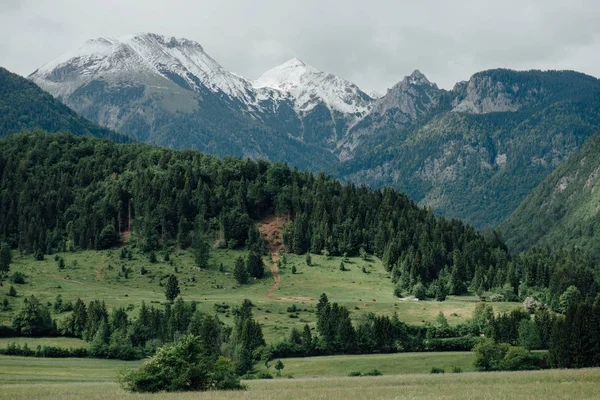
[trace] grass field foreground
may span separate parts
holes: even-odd
[[[177,400],[198,399],[225,400],[232,399],[239,400],[278,399],[301,400],[406,399],[549,399],[576,399],[581,400],[598,398],[598,387],[600,383],[600,368],[580,370],[555,370],[524,372],[475,373],[435,375],[405,375],[349,378],[311,378],[278,380],[252,381],[247,382],[248,390],[241,392],[197,392],[183,393],[133,394],[122,391],[117,383],[93,383],[23,384],[0,385],[0,398],[16,400],[35,399],[59,399],[68,400],[91,399],[130,399]]]

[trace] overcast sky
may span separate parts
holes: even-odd
[[[440,86],[447,88],[481,70],[499,67],[519,69],[572,69],[600,77],[600,0],[491,1],[405,0],[168,0],[0,0],[0,65],[22,75],[26,75],[88,39],[103,36],[115,37],[136,32],[152,32],[194,40],[202,44],[206,52],[228,69],[254,79],[268,69],[295,56],[319,69],[336,74],[357,84],[364,90],[384,91],[417,68]]]

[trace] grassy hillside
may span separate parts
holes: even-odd
[[[538,186],[533,190],[501,227],[503,233],[508,245],[515,250],[524,250],[532,246],[549,246],[553,248],[565,246],[579,246],[593,253],[596,257],[600,256],[600,207],[600,175],[600,131],[588,139],[580,151],[559,167]]]
[[[118,143],[129,142],[129,138],[108,129],[101,127],[79,115],[33,83],[26,79],[5,69],[0,67],[0,137],[20,132],[21,130],[43,129],[49,132],[70,132],[77,135],[88,135],[100,138],[106,138]]]
[[[216,315],[228,325],[232,325],[231,307],[238,306],[247,297],[255,306],[254,315],[261,324],[268,343],[281,341],[293,327],[300,329],[307,323],[313,328],[316,322],[315,307],[317,300],[288,301],[266,298],[266,292],[274,285],[270,273],[265,279],[253,281],[248,285],[237,286],[232,274],[235,257],[246,255],[245,251],[215,249],[211,252],[210,269],[196,270],[190,251],[176,251],[171,256],[172,262],[159,261],[153,265],[144,253],[134,251],[132,260],[121,259],[119,250],[87,251],[58,254],[65,259],[65,270],[59,270],[53,256],[46,256],[44,261],[36,261],[32,255],[16,257],[11,267],[12,272],[23,272],[26,276],[26,284],[14,284],[18,298],[6,297],[10,285],[6,283],[0,289],[0,297],[9,299],[11,310],[0,312],[0,323],[9,324],[12,317],[20,308],[24,297],[33,294],[44,302],[53,303],[59,293],[65,302],[82,298],[86,303],[93,299],[105,300],[108,308],[124,307],[135,317],[143,300],[148,304],[165,302],[164,286],[170,273],[175,273],[180,283],[182,298],[197,301],[199,310]],[[274,291],[274,298],[306,297],[316,299],[323,293],[350,310],[352,319],[358,320],[371,312],[381,315],[391,315],[396,311],[401,321],[411,324],[420,324],[434,321],[440,311],[444,312],[451,326],[470,317],[478,301],[476,297],[462,296],[450,296],[446,302],[400,300],[393,295],[393,285],[380,261],[373,256],[369,262],[356,257],[345,263],[347,271],[339,271],[341,257],[313,256],[312,266],[307,266],[304,256],[287,254],[287,264],[280,267],[280,287]],[[516,307],[517,303],[494,303],[496,311],[505,311]],[[36,339],[19,339],[18,342],[27,342],[30,348],[37,346]],[[230,309],[217,313],[215,303],[228,305]],[[295,305],[298,312],[288,312],[288,308]],[[265,265],[270,265],[269,256],[264,256]],[[59,320],[68,314],[53,314]],[[139,274],[142,267],[149,271],[144,275]],[[291,272],[293,265],[297,270],[296,275]],[[0,344],[7,343],[15,340],[3,340]],[[63,347],[76,347],[71,343]],[[124,279],[124,270],[129,271]],[[160,252],[157,259],[162,260]]]

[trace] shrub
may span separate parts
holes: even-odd
[[[425,286],[421,283],[419,281],[413,288],[412,293],[414,297],[420,300],[422,300],[426,298],[426,290]]]
[[[373,369],[373,370],[367,372],[362,375],[366,376],[379,376],[383,375],[382,372],[377,369]]]
[[[361,376],[362,375],[361,372],[357,371],[352,371],[354,372],[350,372],[348,376],[353,377]]]
[[[258,379],[273,379],[273,377],[270,373],[266,372],[261,372],[256,375],[257,380]]]
[[[239,377],[235,373],[233,363],[229,359],[222,357],[215,358],[204,355],[208,352],[204,347],[200,338],[192,335],[186,335],[178,343],[160,348],[154,356],[146,362],[139,370],[124,374],[120,378],[121,384],[124,389],[135,392],[151,392],[202,391],[211,389],[224,390],[246,389],[240,383]]]
[[[434,367],[432,367],[430,373],[433,374],[444,374],[445,372],[446,371],[442,368]]]
[[[26,277],[23,273],[19,272],[15,272],[11,277],[11,282],[14,284],[24,284],[26,283],[25,279]]]
[[[454,366],[453,368],[452,366],[452,373],[463,373],[462,368]]]
[[[497,344],[492,338],[485,338],[475,346],[474,345],[473,351],[475,354],[475,360],[474,364],[479,370],[488,371],[499,369],[501,363],[508,350],[509,345],[505,344]]]
[[[539,369],[540,362],[539,357],[527,351],[524,347],[513,346],[509,348],[499,366],[499,370],[509,370],[513,371],[518,370],[532,370]]]
[[[39,248],[34,254],[34,258],[36,261],[40,261],[44,260],[44,254]]]

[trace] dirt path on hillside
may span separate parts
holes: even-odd
[[[103,267],[102,265],[98,265],[96,269],[96,277],[98,281],[102,281],[102,271]]]
[[[270,247],[272,256],[272,264],[270,268],[274,279],[274,283],[267,291],[265,295],[266,297],[274,300],[293,301],[311,301],[316,299],[309,297],[277,297],[272,294],[280,285],[280,276],[278,267],[278,263],[280,256],[280,251],[283,246],[282,234],[284,227],[285,219],[281,217],[271,216],[263,221],[259,228],[260,233],[267,241]]]

